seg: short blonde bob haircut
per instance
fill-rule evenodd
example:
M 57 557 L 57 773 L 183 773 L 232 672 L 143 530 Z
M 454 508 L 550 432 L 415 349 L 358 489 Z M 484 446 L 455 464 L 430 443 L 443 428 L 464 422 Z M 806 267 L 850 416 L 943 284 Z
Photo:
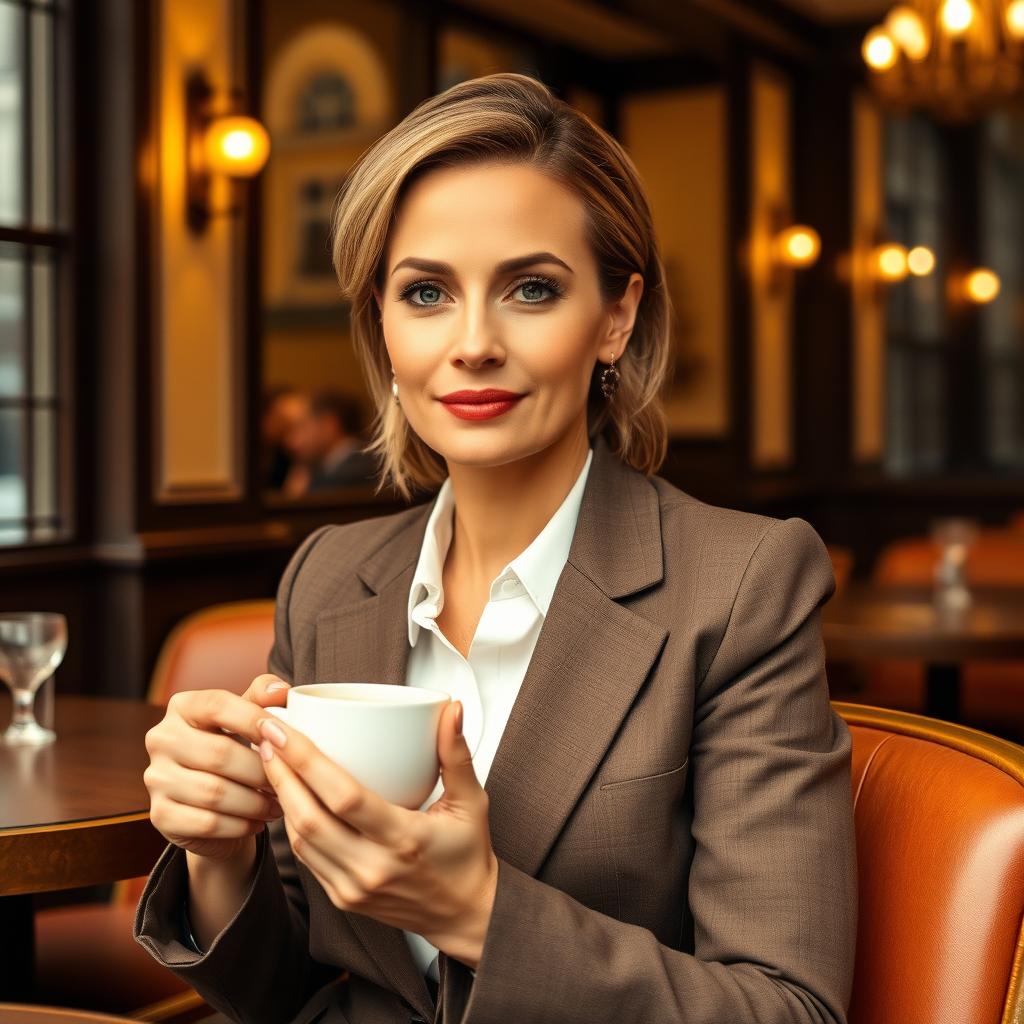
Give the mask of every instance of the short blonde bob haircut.
M 607 301 L 619 300 L 633 271 L 643 276 L 644 289 L 628 346 L 616 364 L 622 377 L 613 398 L 605 400 L 598 383 L 604 364 L 597 362 L 588 398 L 588 432 L 592 438 L 601 432 L 621 460 L 650 476 L 664 460 L 667 442 L 665 420 L 659 396 L 670 366 L 670 306 L 649 207 L 637 169 L 620 144 L 586 116 L 558 98 L 543 83 L 523 74 L 499 73 L 464 81 L 426 100 L 361 155 L 338 192 L 332 215 L 332 259 L 343 295 L 350 301 L 352 338 L 376 410 L 369 448 L 382 462 L 379 489 L 389 482 L 406 499 L 417 489 L 437 488 L 448 473 L 444 460 L 415 434 L 391 393 L 391 368 L 372 288 L 384 291 L 386 243 L 402 197 L 411 184 L 431 169 L 489 162 L 526 163 L 545 173 L 579 197 L 585 207 L 588 239 L 598 265 L 602 297 Z

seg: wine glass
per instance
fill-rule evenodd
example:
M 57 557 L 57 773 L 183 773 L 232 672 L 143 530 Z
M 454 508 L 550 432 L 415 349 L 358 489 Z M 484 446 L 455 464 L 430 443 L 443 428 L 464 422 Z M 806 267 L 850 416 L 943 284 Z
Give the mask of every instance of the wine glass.
M 36 721 L 33 711 L 35 694 L 41 684 L 49 678 L 62 661 L 67 647 L 67 622 L 65 616 L 57 613 L 24 612 L 0 614 L 0 676 L 11 690 L 13 697 L 13 713 L 10 726 L 0 738 L 3 744 L 13 746 L 41 746 L 56 740 L 56 732 L 42 726 Z

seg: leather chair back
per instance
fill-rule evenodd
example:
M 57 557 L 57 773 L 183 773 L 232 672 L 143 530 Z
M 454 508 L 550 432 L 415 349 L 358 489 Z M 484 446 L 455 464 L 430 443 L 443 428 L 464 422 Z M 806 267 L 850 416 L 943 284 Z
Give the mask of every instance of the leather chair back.
M 1024 748 L 973 729 L 897 711 L 833 701 L 833 706 L 849 725 L 853 739 L 853 780 L 859 880 L 858 943 L 849 1024 L 912 1021 L 933 1024 L 1020 1024 L 1024 1019 L 1024 929 Z
M 267 663 L 274 636 L 274 600 L 267 599 L 220 604 L 203 609 L 188 616 L 172 629 L 161 649 L 151 681 L 147 698 L 149 702 L 164 706 L 174 692 L 199 689 L 225 689 L 238 694 L 244 693 L 255 677 L 267 671 Z M 116 883 L 112 897 L 112 903 L 137 905 L 147 880 L 144 876 Z

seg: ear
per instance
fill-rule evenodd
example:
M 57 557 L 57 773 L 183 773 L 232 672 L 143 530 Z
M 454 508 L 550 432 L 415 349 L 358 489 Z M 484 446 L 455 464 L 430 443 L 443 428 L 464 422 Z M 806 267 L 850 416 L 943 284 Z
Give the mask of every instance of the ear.
M 631 337 L 644 287 L 643 277 L 634 271 L 628 282 L 621 298 L 614 303 L 608 312 L 608 325 L 598 352 L 599 360 L 606 363 L 620 359 Z
M 376 286 L 372 284 L 371 288 L 372 294 L 377 306 L 377 314 L 379 318 L 382 314 L 383 299 Z

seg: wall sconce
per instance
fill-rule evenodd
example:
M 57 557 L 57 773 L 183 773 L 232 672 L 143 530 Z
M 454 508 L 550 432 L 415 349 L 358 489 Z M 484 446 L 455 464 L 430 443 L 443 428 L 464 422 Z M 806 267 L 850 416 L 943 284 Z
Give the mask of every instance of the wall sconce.
M 932 250 L 925 246 L 914 246 L 907 255 L 907 268 L 912 275 L 919 277 L 927 276 L 934 271 L 936 264 L 936 259 Z
M 776 293 L 782 289 L 788 276 L 795 270 L 805 269 L 815 264 L 820 254 L 821 242 L 819 233 L 811 226 L 787 224 L 789 219 L 780 207 L 773 207 L 769 214 L 770 252 L 767 285 L 770 292 Z
M 994 300 L 1000 292 L 1001 284 L 999 276 L 989 268 L 977 268 L 968 272 L 961 280 L 962 294 L 968 301 L 978 305 L 986 304 Z
M 253 177 L 262 170 L 269 155 L 270 145 L 269 136 L 260 122 L 234 110 L 216 111 L 212 109 L 214 90 L 203 72 L 195 72 L 186 80 L 186 218 L 189 229 L 196 234 L 203 234 L 213 216 L 236 215 L 242 209 L 237 203 L 216 211 L 211 206 L 212 183 L 214 175 L 224 175 L 229 181 Z M 241 90 L 233 89 L 228 92 L 230 103 L 239 104 L 242 97 Z
M 908 261 L 908 252 L 905 246 L 895 243 L 884 243 L 875 247 L 872 253 L 872 263 L 873 277 L 876 282 L 887 284 L 898 283 L 906 278 L 909 272 Z

